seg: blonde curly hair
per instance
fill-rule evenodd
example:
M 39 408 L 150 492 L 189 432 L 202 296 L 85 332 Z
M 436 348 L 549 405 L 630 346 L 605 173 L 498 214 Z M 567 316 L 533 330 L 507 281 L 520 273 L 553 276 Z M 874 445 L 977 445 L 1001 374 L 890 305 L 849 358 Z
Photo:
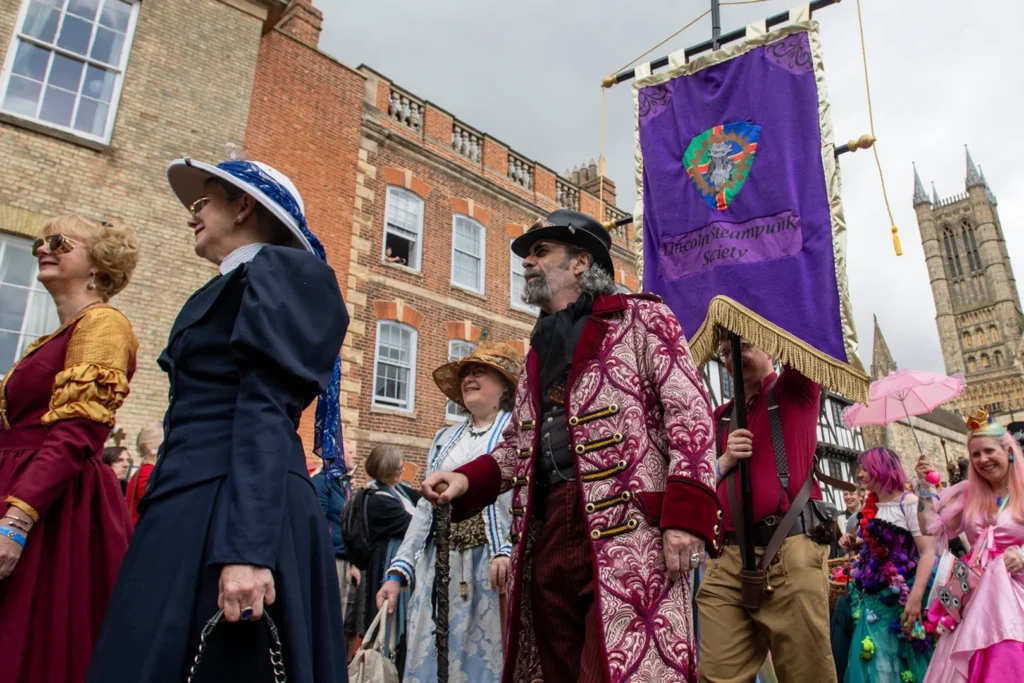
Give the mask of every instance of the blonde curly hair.
M 95 278 L 95 285 L 105 302 L 123 290 L 129 282 L 138 262 L 139 252 L 139 243 L 133 230 L 90 220 L 76 214 L 67 214 L 55 218 L 45 225 L 41 235 L 63 234 L 84 241 L 92 262 L 99 270 Z

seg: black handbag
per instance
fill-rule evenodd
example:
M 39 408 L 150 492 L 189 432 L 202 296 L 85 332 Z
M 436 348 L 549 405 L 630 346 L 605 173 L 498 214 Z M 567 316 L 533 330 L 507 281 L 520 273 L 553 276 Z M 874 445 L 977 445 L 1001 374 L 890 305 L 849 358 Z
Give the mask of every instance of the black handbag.
M 283 649 L 278 630 L 268 612 L 264 611 L 260 621 L 266 624 L 271 642 L 269 649 L 269 655 L 274 675 L 274 683 L 286 683 L 286 673 L 283 660 Z M 191 683 L 196 674 L 206 647 L 206 640 L 223 618 L 223 612 L 221 608 L 204 626 L 200 635 L 200 643 L 187 679 L 187 683 Z

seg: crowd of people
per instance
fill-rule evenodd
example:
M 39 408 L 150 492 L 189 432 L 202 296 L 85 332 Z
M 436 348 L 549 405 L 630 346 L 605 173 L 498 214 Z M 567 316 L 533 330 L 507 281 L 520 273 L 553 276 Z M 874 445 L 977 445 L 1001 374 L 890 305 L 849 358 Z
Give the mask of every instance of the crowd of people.
M 336 278 L 305 221 L 301 196 L 288 178 L 265 164 L 235 160 L 214 166 L 184 158 L 168 168 L 170 188 L 189 211 L 197 255 L 220 270 L 182 308 L 158 362 L 170 380 L 169 406 L 163 420 L 146 425 L 136 438 L 137 472 L 128 448 L 106 445 L 136 368 L 137 338 L 110 299 L 128 286 L 139 256 L 139 244 L 129 229 L 70 215 L 51 220 L 33 246 L 41 281 L 55 301 L 61 327 L 33 343 L 0 384 L 0 659 L 4 680 L 31 683 L 210 681 L 343 682 L 356 645 L 376 620 L 388 631 L 384 653 L 407 683 L 437 680 L 438 504 L 449 504 L 449 682 L 814 681 L 937 683 L 1024 680 L 1024 455 L 1006 429 L 980 412 L 969 417 L 967 449 L 945 488 L 924 455 L 909 478 L 897 453 L 881 447 L 857 458 L 857 489 L 846 492 L 845 534 L 824 499 L 815 460 L 821 387 L 748 342 L 719 348 L 727 372 L 742 366 L 747 427 L 740 429 L 731 400 L 714 411 L 677 319 L 656 296 L 624 293 L 615 286 L 610 237 L 599 222 L 565 209 L 539 220 L 511 245 L 524 266 L 524 300 L 541 308 L 525 360 L 508 344 L 492 340 L 432 373 L 439 392 L 463 410 L 465 419 L 439 428 L 427 454 L 425 479 L 417 489 L 401 445 L 377 443 L 362 461 L 368 483 L 354 491 L 338 428 L 339 353 L 349 320 Z M 302 412 L 317 399 L 314 446 L 325 465 L 311 477 L 297 429 Z M 830 608 L 830 554 L 847 588 Z M 735 473 L 748 461 L 754 488 L 745 498 Z M 744 565 L 743 547 L 753 546 L 756 568 Z M 753 517 L 752 539 L 737 519 Z

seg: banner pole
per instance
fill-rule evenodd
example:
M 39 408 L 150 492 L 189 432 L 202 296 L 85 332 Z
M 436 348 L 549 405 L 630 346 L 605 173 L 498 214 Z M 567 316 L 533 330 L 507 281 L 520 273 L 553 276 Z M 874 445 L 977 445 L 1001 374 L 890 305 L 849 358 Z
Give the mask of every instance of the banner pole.
M 717 50 L 719 47 L 719 38 L 721 34 L 720 0 L 711 0 L 712 35 L 712 50 Z
M 603 87 L 611 87 L 617 84 L 633 79 L 635 74 L 634 69 L 627 69 L 615 75 L 607 77 L 602 83 Z M 715 40 L 709 40 L 685 49 L 685 54 L 688 59 L 698 54 L 717 48 L 713 47 Z M 746 34 L 745 27 L 720 36 L 717 42 L 719 47 L 724 44 L 745 38 Z M 782 24 L 789 20 L 789 11 L 766 18 L 766 25 L 769 30 L 775 26 Z M 834 4 L 838 4 L 841 0 L 815 0 L 809 4 L 812 14 L 816 11 Z M 652 71 L 667 66 L 669 62 L 668 55 L 650 62 Z
M 752 489 L 749 458 L 739 459 L 739 472 L 743 512 L 741 520 L 733 520 L 734 524 L 743 524 L 744 545 L 741 549 L 742 565 L 745 570 L 755 570 L 755 557 L 753 533 L 753 512 Z M 742 363 L 742 344 L 739 334 L 730 332 L 732 353 L 734 392 L 733 397 L 736 419 L 736 429 L 746 429 L 746 402 Z

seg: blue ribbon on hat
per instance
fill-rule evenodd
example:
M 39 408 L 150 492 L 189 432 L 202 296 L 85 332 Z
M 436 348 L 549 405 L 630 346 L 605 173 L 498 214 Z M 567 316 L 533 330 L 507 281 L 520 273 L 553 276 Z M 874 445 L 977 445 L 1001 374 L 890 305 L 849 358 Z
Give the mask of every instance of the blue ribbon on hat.
M 341 435 L 340 408 L 341 355 L 335 359 L 330 381 L 326 389 L 319 397 L 315 413 L 314 432 L 314 452 L 324 460 L 327 475 L 344 482 L 346 489 L 350 488 L 349 478 Z M 217 167 L 262 192 L 267 198 L 276 203 L 294 219 L 302 234 L 310 244 L 315 255 L 326 264 L 326 254 L 321 242 L 308 228 L 305 218 L 296 199 L 290 191 L 252 162 L 241 160 L 221 162 Z

